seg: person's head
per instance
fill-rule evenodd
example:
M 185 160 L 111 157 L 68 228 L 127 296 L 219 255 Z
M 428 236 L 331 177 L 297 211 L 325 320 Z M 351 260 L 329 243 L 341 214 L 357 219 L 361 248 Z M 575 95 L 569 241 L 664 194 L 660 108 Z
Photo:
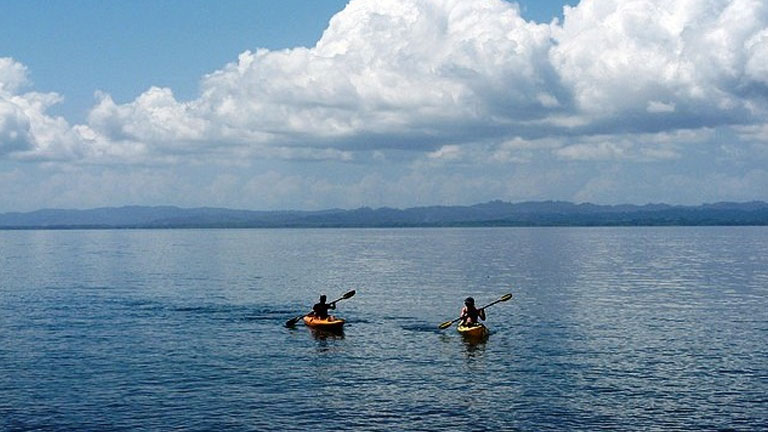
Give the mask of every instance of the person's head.
M 471 297 L 467 297 L 464 302 L 466 306 L 470 307 L 474 307 L 474 305 L 475 303 L 473 298 Z
M 326 301 L 326 295 L 321 295 L 320 298 L 320 303 L 325 303 Z

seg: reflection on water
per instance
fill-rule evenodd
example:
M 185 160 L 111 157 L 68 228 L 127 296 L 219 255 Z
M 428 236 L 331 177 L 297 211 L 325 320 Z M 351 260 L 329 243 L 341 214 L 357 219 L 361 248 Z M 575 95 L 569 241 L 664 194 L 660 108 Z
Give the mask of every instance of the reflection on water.
M 463 337 L 462 339 L 467 357 L 472 358 L 482 356 L 486 349 L 486 345 L 488 341 L 488 336 L 487 336 L 473 338 L 469 337 Z
M 334 330 L 325 330 L 312 328 L 308 328 L 314 339 L 319 341 L 334 340 L 344 340 L 344 329 Z
M 302 230 L 142 230 L 0 232 L 0 430 L 305 430 L 319 427 L 325 430 L 765 430 L 768 354 L 768 227 L 723 228 L 622 228 Z M 348 326 L 338 334 L 281 326 L 320 292 L 354 288 L 358 294 L 341 304 Z M 439 331 L 437 325 L 453 315 L 467 292 L 490 300 L 512 290 L 515 299 L 495 306 L 486 321 L 495 332 L 483 341 L 464 340 L 454 327 Z

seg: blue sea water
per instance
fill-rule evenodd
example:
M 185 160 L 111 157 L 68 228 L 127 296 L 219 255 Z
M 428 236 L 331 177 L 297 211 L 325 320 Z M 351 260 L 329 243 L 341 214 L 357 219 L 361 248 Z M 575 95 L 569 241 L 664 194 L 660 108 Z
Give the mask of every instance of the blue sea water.
M 416 229 L 0 231 L 0 430 L 4 431 L 333 430 L 486 430 L 490 431 L 597 430 L 768 430 L 768 228 L 750 227 L 668 228 L 534 228 Z M 349 320 L 342 335 L 318 334 L 300 325 L 293 329 L 283 327 L 284 321 L 308 310 L 321 292 L 333 299 L 354 288 L 356 296 L 338 303 L 337 314 Z M 464 297 L 472 294 L 482 306 L 509 292 L 514 299 L 488 309 L 489 338 L 467 342 L 452 329 L 438 331 L 437 324 L 456 317 Z

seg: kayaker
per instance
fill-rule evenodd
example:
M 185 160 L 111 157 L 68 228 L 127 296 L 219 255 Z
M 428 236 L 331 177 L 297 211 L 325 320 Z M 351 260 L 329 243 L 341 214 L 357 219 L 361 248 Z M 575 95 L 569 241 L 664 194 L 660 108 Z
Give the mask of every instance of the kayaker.
M 461 324 L 465 326 L 470 326 L 474 325 L 479 324 L 479 319 L 484 320 L 486 319 L 486 317 L 484 309 L 479 309 L 479 310 L 475 307 L 475 303 L 473 297 L 469 297 L 465 299 L 464 306 L 461 310 L 460 315 L 461 320 Z
M 318 318 L 323 319 L 327 319 L 329 315 L 328 312 L 329 309 L 336 309 L 335 304 L 330 304 L 326 303 L 326 295 L 321 295 L 319 299 L 319 303 L 317 303 L 313 306 L 312 315 Z

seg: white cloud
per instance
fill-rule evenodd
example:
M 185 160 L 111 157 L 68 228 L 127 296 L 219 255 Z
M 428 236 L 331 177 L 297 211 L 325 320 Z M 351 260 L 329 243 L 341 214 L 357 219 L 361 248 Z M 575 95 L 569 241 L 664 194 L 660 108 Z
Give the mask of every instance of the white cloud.
M 764 29 L 752 37 L 746 42 L 747 60 L 745 69 L 746 75 L 753 81 L 768 87 L 768 29 Z
M 610 138 L 593 139 L 586 142 L 570 145 L 554 151 L 556 155 L 564 159 L 577 160 L 601 160 L 626 159 L 630 157 L 629 154 L 632 144 L 625 140 L 617 140 Z
M 537 187 L 516 174 L 523 171 L 541 181 L 568 182 L 562 166 L 597 161 L 654 162 L 685 159 L 707 142 L 733 136 L 732 146 L 768 141 L 765 124 L 768 117 L 768 3 L 762 0 L 582 0 L 578 6 L 566 9 L 564 23 L 539 24 L 523 20 L 515 4 L 500 0 L 353 0 L 335 16 L 315 46 L 273 51 L 255 48 L 202 78 L 198 97 L 179 101 L 170 88 L 152 87 L 128 103 L 118 103 L 109 95 L 101 92 L 85 124 L 74 125 L 47 112 L 62 98 L 54 93 L 25 92 L 30 84 L 25 66 L 14 59 L 0 58 L 0 158 L 37 161 L 74 161 L 85 164 L 245 166 L 257 159 L 316 161 L 371 161 L 399 169 L 432 170 L 430 178 L 409 174 L 400 183 L 373 174 L 354 186 L 278 173 L 237 182 L 223 176 L 210 190 L 242 188 L 272 196 L 270 203 L 283 204 L 289 195 L 311 207 L 313 202 L 356 204 L 387 201 L 376 194 L 418 204 L 420 196 L 456 202 L 458 194 L 478 195 L 478 189 L 502 197 L 532 197 L 487 173 L 488 167 L 515 170 L 514 182 L 532 190 Z M 438 169 L 475 167 L 487 177 L 453 177 Z M 590 189 L 599 197 L 617 190 L 609 180 L 596 180 Z M 538 157 L 556 159 L 546 172 L 539 173 Z M 288 195 L 267 194 L 269 184 Z M 541 193 L 554 191 L 537 185 Z M 87 184 L 102 181 L 95 175 Z
M 186 143 L 202 139 L 206 126 L 203 120 L 190 115 L 190 104 L 179 103 L 175 100 L 171 89 L 152 87 L 131 103 L 120 105 L 115 104 L 110 96 L 102 93 L 98 94 L 100 101 L 91 111 L 89 115 L 89 125 L 98 131 L 117 140 L 128 139 L 149 143 L 166 143 L 171 146 L 177 143 Z
M 106 95 L 90 115 L 90 127 L 110 139 L 138 141 L 163 149 L 173 140 L 194 147 L 196 142 L 227 144 L 234 146 L 301 146 L 311 148 L 369 149 L 406 146 L 430 151 L 435 141 L 460 134 L 490 133 L 490 129 L 506 126 L 519 120 L 540 117 L 560 106 L 557 81 L 546 56 L 550 46 L 550 27 L 524 21 L 515 7 L 499 0 L 474 2 L 407 0 L 372 2 L 354 0 L 330 21 L 329 27 L 314 47 L 277 51 L 261 50 L 243 52 L 237 61 L 203 78 L 200 98 L 189 102 L 176 102 L 169 90 L 152 88 L 129 104 L 117 105 Z
M 30 119 L 25 110 L 26 100 L 16 94 L 19 89 L 27 84 L 26 68 L 22 65 L 9 58 L 0 58 L 0 156 L 17 151 L 21 151 L 31 148 L 34 144 L 34 138 L 30 131 Z
M 30 148 L 32 144 L 32 137 L 30 133 L 30 121 L 21 108 L 17 104 L 10 100 L 0 97 L 0 156 L 11 152 L 24 150 Z
M 8 95 L 17 93 L 19 89 L 27 85 L 28 84 L 27 69 L 23 64 L 19 63 L 8 57 L 0 57 L 0 94 Z
M 199 152 L 215 146 L 260 157 L 271 157 L 266 148 L 304 147 L 307 151 L 322 150 L 313 157 L 321 159 L 331 147 L 343 151 L 408 148 L 438 155 L 440 144 L 450 146 L 502 135 L 502 141 L 518 135 L 527 139 L 545 135 L 606 135 L 615 133 L 664 131 L 750 122 L 766 114 L 768 5 L 758 0 L 600 0 L 583 0 L 577 7 L 566 7 L 564 23 L 546 25 L 523 21 L 516 6 L 500 0 L 464 2 L 452 0 L 353 0 L 333 18 L 315 47 L 273 51 L 262 49 L 242 53 L 237 61 L 203 78 L 200 97 L 188 102 L 176 101 L 170 89 L 151 88 L 132 102 L 118 106 L 105 94 L 89 116 L 89 127 L 111 142 L 143 143 L 147 152 Z M 589 148 L 593 156 L 623 157 L 625 146 L 614 143 Z M 572 147 L 560 153 L 578 158 L 588 150 Z M 747 91 L 758 85 L 763 93 Z
M 556 149 L 563 146 L 562 140 L 557 138 L 548 138 L 529 140 L 524 139 L 520 137 L 515 137 L 497 145 L 488 152 L 490 155 L 488 161 L 495 163 L 529 163 L 533 157 L 536 150 L 552 149 Z
M 57 93 L 21 92 L 21 90 L 30 85 L 27 75 L 27 67 L 10 58 L 0 58 L 0 156 L 6 155 L 18 159 L 46 160 L 55 159 L 80 159 L 89 150 L 87 144 L 78 133 L 81 128 L 72 128 L 65 119 L 47 114 L 47 109 L 63 100 Z
M 745 126 L 735 128 L 735 130 L 738 134 L 741 140 L 748 142 L 755 142 L 768 145 L 768 122 L 764 123 Z
M 748 70 L 759 71 L 764 61 L 756 60 L 760 36 L 768 25 L 768 4 L 760 0 L 661 1 L 657 0 L 583 0 L 577 7 L 566 7 L 564 25 L 556 34 L 557 45 L 553 48 L 551 57 L 564 82 L 572 91 L 579 108 L 593 115 L 596 121 L 613 118 L 604 129 L 626 125 L 629 121 L 657 128 L 673 128 L 677 125 L 707 126 L 748 121 L 755 103 L 765 108 L 764 99 L 758 94 L 745 93 L 744 89 L 758 82 L 759 72 L 749 75 Z M 660 111 L 673 112 L 675 116 L 638 118 L 642 109 L 656 115 Z M 621 113 L 634 114 L 626 118 Z
M 665 103 L 658 101 L 650 101 L 647 106 L 646 111 L 650 113 L 671 113 L 675 111 L 675 104 L 671 103 Z
M 457 145 L 447 145 L 442 147 L 438 150 L 428 154 L 427 157 L 431 159 L 444 160 L 451 161 L 461 159 L 462 155 L 461 147 Z
M 613 160 L 619 160 L 639 162 L 648 162 L 681 159 L 683 146 L 691 146 L 707 142 L 715 136 L 714 129 L 703 128 L 694 130 L 676 130 L 670 132 L 631 134 L 597 135 L 576 138 L 569 141 L 569 144 L 554 149 L 553 153 L 560 158 L 568 160 L 596 161 Z

